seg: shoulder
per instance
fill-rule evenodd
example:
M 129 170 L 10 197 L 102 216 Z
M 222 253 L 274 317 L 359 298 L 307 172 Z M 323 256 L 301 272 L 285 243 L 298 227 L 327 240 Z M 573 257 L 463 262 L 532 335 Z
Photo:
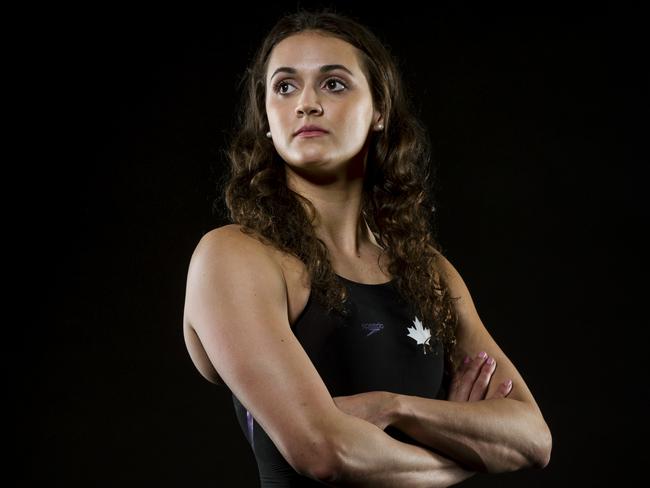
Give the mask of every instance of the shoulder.
M 264 251 L 267 245 L 263 243 L 263 238 L 256 236 L 253 231 L 245 232 L 243 226 L 236 224 L 229 224 L 211 230 L 202 236 L 196 247 L 194 254 L 231 249 L 234 253 L 241 249 L 242 252 L 250 252 L 251 250 Z
M 460 273 L 452 263 L 442 253 L 438 252 L 436 259 L 436 269 L 443 284 L 446 286 L 453 301 L 455 310 L 459 315 L 462 323 L 464 318 L 476 318 L 477 312 L 469 290 L 465 282 Z
M 200 239 L 191 257 L 190 268 L 197 265 L 213 267 L 218 265 L 226 269 L 235 269 L 240 266 L 247 268 L 253 265 L 267 264 L 264 268 L 270 267 L 280 269 L 271 246 L 265 243 L 263 238 L 251 231 L 248 233 L 244 232 L 243 227 L 236 224 L 229 224 L 209 231 Z
M 188 306 L 190 310 L 201 308 L 217 301 L 217 294 L 222 299 L 240 297 L 251 295 L 251 299 L 261 294 L 280 303 L 286 302 L 286 284 L 282 268 L 274 256 L 271 246 L 265 244 L 255 236 L 244 233 L 239 225 L 228 225 L 209 231 L 200 239 L 191 257 L 187 279 Z
M 436 254 L 436 269 L 442 282 L 448 287 L 453 296 L 457 295 L 453 291 L 458 292 L 464 283 L 462 278 L 455 266 L 451 263 L 449 259 L 439 252 Z

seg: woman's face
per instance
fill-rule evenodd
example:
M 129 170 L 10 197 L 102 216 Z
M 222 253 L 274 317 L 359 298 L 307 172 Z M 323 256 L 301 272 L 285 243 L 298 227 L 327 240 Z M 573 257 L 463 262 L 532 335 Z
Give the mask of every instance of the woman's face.
M 381 115 L 374 110 L 370 88 L 360 66 L 355 47 L 340 39 L 312 32 L 305 32 L 287 37 L 276 45 L 270 55 L 266 77 L 266 111 L 274 145 L 278 153 L 293 170 L 335 172 L 346 169 L 347 162 L 360 156 L 365 162 L 365 145 L 370 130 L 375 130 Z M 295 134 L 304 125 L 316 125 L 327 132 Z

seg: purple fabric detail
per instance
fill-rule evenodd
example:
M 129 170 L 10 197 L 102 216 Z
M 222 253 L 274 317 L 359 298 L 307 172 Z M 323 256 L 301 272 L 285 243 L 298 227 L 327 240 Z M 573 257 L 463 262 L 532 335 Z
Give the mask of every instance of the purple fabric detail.
M 361 326 L 365 331 L 369 331 L 366 337 L 367 337 L 383 329 L 384 325 L 381 323 L 365 323 L 361 324 Z
M 253 433 L 254 423 L 254 419 L 250 412 L 246 410 L 247 423 L 248 431 L 249 442 L 250 442 L 252 448 L 254 449 L 254 440 Z

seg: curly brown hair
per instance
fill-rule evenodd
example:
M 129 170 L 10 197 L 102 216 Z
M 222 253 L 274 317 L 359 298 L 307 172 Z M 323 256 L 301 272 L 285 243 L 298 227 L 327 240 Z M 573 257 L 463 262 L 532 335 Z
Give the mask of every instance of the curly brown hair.
M 366 27 L 351 17 L 329 10 L 313 12 L 301 10 L 282 17 L 266 36 L 244 75 L 243 97 L 236 130 L 227 151 L 232 168 L 224 192 L 231 222 L 241 225 L 243 231 L 282 251 L 295 256 L 305 264 L 311 279 L 311 293 L 331 311 L 345 314 L 346 288 L 336 277 L 330 262 L 326 245 L 315 234 L 313 223 L 316 211 L 310 201 L 287 186 L 284 162 L 265 133 L 269 130 L 265 107 L 267 63 L 273 48 L 286 37 L 306 31 L 312 31 L 342 39 L 358 49 L 361 66 L 369 83 L 374 104 L 383 115 L 385 131 L 372 135 L 368 150 L 368 162 L 364 180 L 361 211 L 363 218 L 388 257 L 388 269 L 401 296 L 407 297 L 425 323 L 432 323 L 435 337 L 445 346 L 446 374 L 456 369 L 457 361 L 455 357 L 457 318 L 449 291 L 442 279 L 438 263 L 440 248 L 433 235 L 433 199 L 430 143 L 425 129 L 414 115 L 395 61 L 385 45 Z

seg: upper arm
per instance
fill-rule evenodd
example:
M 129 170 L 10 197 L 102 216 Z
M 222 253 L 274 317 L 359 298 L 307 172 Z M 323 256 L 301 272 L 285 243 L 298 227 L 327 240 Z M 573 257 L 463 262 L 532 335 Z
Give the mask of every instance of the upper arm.
M 486 398 L 493 395 L 501 383 L 508 379 L 512 379 L 512 388 L 508 398 L 528 403 L 539 412 L 539 408 L 532 394 L 515 366 L 494 340 L 482 322 L 474 304 L 468 288 L 459 273 L 445 257 L 439 254 L 438 259 L 443 280 L 447 285 L 452 297 L 459 297 L 454 302 L 454 308 L 458 316 L 457 339 L 457 355 L 461 358 L 467 355 L 474 358 L 479 352 L 484 351 L 490 356 L 495 358 L 497 366 L 488 387 Z
M 185 312 L 186 318 L 196 332 L 211 362 L 225 383 L 266 432 L 287 461 L 299 472 L 310 474 L 327 470 L 332 453 L 329 447 L 328 426 L 336 421 L 337 409 L 324 383 L 290 327 L 287 310 L 286 286 L 281 268 L 260 242 L 240 232 L 236 225 L 217 229 L 207 234 L 198 245 L 191 259 L 188 275 Z

